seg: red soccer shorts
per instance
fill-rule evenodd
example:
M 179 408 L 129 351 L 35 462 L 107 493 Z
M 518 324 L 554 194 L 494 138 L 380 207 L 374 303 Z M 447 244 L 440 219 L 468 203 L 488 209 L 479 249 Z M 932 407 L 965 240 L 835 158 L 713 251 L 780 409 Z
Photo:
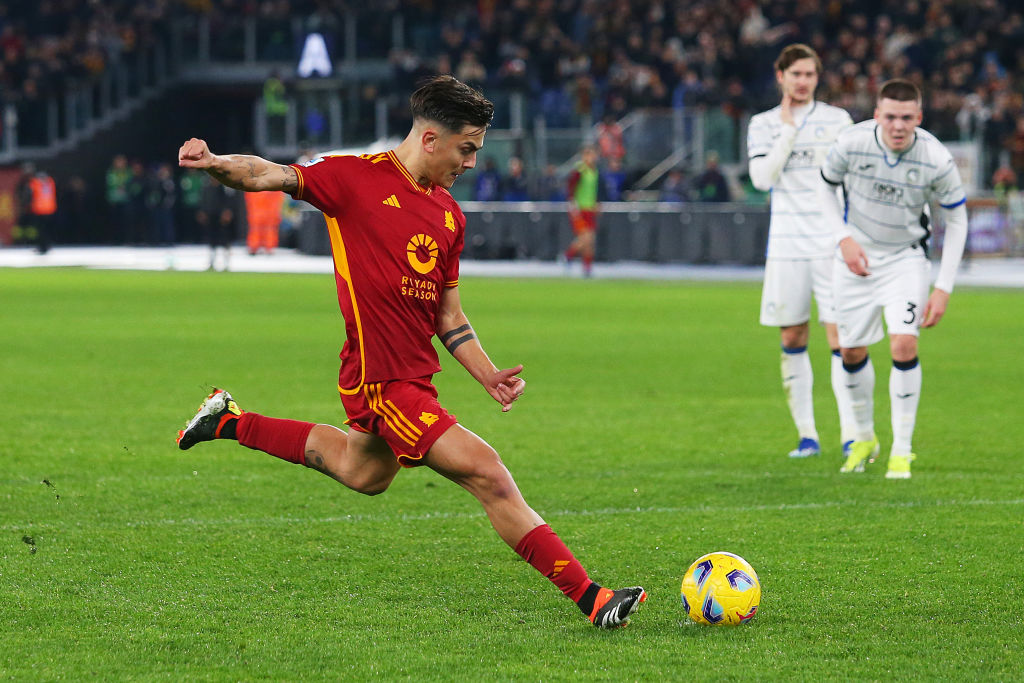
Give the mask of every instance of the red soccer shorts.
M 591 232 L 597 229 L 597 215 L 596 211 L 586 210 L 580 210 L 572 213 L 570 217 L 573 232 L 577 235 L 584 232 Z
M 361 390 L 354 394 L 340 394 L 348 418 L 346 422 L 352 429 L 379 436 L 387 442 L 401 465 L 405 467 L 419 466 L 423 457 L 441 435 L 457 422 L 456 418 L 445 410 L 438 402 L 436 389 L 428 377 L 410 380 L 398 380 L 364 384 Z

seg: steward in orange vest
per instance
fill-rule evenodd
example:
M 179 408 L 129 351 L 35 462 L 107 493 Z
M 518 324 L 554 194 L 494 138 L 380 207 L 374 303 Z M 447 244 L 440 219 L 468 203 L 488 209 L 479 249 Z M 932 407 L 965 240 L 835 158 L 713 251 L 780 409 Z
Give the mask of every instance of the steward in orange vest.
M 31 202 L 30 209 L 32 214 L 39 216 L 49 216 L 56 213 L 57 207 L 56 188 L 54 180 L 43 172 L 39 172 L 29 180 L 31 195 Z
M 46 253 L 50 248 L 57 203 L 56 185 L 52 177 L 42 171 L 36 171 L 29 163 L 23 168 L 24 174 L 19 194 L 21 199 L 21 213 L 20 222 L 24 228 L 34 230 L 36 247 L 39 253 Z

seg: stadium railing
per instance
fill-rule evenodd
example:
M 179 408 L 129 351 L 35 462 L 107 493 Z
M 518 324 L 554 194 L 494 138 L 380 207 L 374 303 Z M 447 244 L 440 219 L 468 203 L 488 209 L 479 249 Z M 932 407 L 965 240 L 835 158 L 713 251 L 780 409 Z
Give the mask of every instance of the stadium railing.
M 757 265 L 763 263 L 768 224 L 767 207 L 736 203 L 712 204 L 684 204 L 661 202 L 615 202 L 602 205 L 596 248 L 598 261 L 636 261 L 654 263 L 691 263 Z M 555 261 L 573 238 L 565 202 L 465 202 L 461 204 L 467 219 L 464 256 L 470 259 Z M 331 252 L 321 213 L 314 211 L 303 211 L 298 230 L 298 249 L 304 253 L 323 255 Z

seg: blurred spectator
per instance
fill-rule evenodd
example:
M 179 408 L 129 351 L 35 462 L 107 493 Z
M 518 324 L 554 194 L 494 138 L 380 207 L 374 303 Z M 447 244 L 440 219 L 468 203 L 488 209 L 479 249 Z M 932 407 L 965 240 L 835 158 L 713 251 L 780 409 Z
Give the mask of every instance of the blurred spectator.
M 1016 122 L 1014 130 L 1008 137 L 1006 141 L 1006 148 L 1009 152 L 1010 166 L 1018 178 L 1024 175 L 1024 113 L 1016 118 Z
M 146 199 L 148 182 L 143 164 L 139 160 L 134 160 L 129 164 L 130 175 L 127 182 L 128 204 L 128 217 L 127 230 L 125 238 L 128 244 L 136 245 L 146 243 L 150 234 L 150 228 L 149 215 L 146 204 Z
M 1002 200 L 1010 194 L 1018 191 L 1017 181 L 1017 177 L 1012 169 L 1004 166 L 997 169 L 993 175 L 991 183 L 995 194 L 997 198 Z
M 169 245 L 176 243 L 175 207 L 177 196 L 177 189 L 170 164 L 162 163 L 154 168 L 147 178 L 147 185 L 145 195 L 145 203 L 148 216 L 148 225 L 151 231 L 148 242 Z
M 194 243 L 201 241 L 200 227 L 197 217 L 197 213 L 201 207 L 203 187 L 206 173 L 192 169 L 184 169 L 179 180 L 178 205 L 179 209 L 178 218 L 178 226 L 180 227 L 179 240 L 183 242 Z
M 37 80 L 27 77 L 21 84 L 21 91 L 16 104 L 18 127 L 18 142 L 20 146 L 31 147 L 39 147 L 47 145 L 49 141 L 47 128 L 48 116 L 47 111 L 48 107 L 47 98 L 40 92 Z
M 695 200 L 701 202 L 730 202 L 730 193 L 727 181 L 719 168 L 719 155 L 713 151 L 706 154 L 705 169 L 692 180 L 692 188 Z
M 956 122 L 959 129 L 960 139 L 964 140 L 979 139 L 983 134 L 984 129 L 992 114 L 991 110 L 985 105 L 983 98 L 978 92 L 966 95 L 962 100 L 962 104 L 956 115 Z
M 626 174 L 623 168 L 621 158 L 612 158 L 608 160 L 606 167 L 600 172 L 601 190 L 601 194 L 604 200 L 613 202 L 622 201 L 625 190 L 626 180 Z
M 230 244 L 235 239 L 237 218 L 242 203 L 238 191 L 221 184 L 208 175 L 203 173 L 205 180 L 201 208 L 197 215 L 198 220 L 203 229 L 210 248 L 210 259 L 209 270 L 217 270 L 217 259 L 218 251 L 222 254 L 220 270 L 227 271 L 230 267 Z
M 317 103 L 311 98 L 305 102 L 306 109 L 303 119 L 305 134 L 305 140 L 311 144 L 321 144 L 326 141 L 327 131 L 327 120 L 326 116 Z
M 1017 251 L 1024 247 L 1024 196 L 1019 189 L 1017 176 L 1011 168 L 1003 166 L 998 169 L 993 175 L 992 182 L 993 190 L 1001 208 L 1005 213 L 1010 226 L 1011 244 L 1007 245 L 1010 250 Z
M 295 247 L 297 240 L 297 234 L 301 221 L 302 212 L 300 207 L 302 203 L 289 195 L 284 194 L 282 207 L 280 212 L 281 218 L 279 228 L 279 239 L 280 243 L 287 247 Z
M 89 196 L 87 184 L 81 176 L 73 175 L 69 179 L 62 191 L 58 193 L 59 219 L 61 226 L 59 233 L 59 241 L 74 243 L 87 243 L 95 241 L 98 236 L 95 233 L 96 221 L 92 211 L 89 206 Z
M 471 50 L 467 50 L 462 53 L 461 58 L 456 66 L 454 75 L 460 80 L 479 89 L 483 87 L 487 81 L 487 70 L 480 61 L 475 51 Z
M 129 190 L 132 174 L 127 164 L 127 158 L 123 155 L 116 155 L 106 174 L 106 199 L 109 210 L 109 220 L 112 232 L 111 241 L 115 243 L 125 242 L 128 238 L 130 219 Z
M 611 114 L 606 114 L 597 128 L 597 142 L 601 157 L 608 161 L 614 160 L 621 163 L 626 153 L 622 128 Z
M 498 201 L 500 198 L 500 191 L 502 179 L 493 157 L 487 157 L 484 163 L 484 168 L 477 173 L 474 186 L 474 200 L 479 201 Z
M 659 201 L 680 203 L 688 201 L 688 189 L 684 174 L 680 169 L 671 169 L 667 175 L 663 183 L 659 192 Z
M 266 114 L 271 117 L 284 117 L 288 111 L 288 103 L 286 95 L 287 89 L 278 69 L 274 69 L 269 77 L 264 81 L 262 93 L 263 93 L 263 103 Z
M 377 136 L 376 125 L 376 119 L 378 102 L 381 98 L 381 94 L 377 85 L 370 83 L 360 85 L 358 99 L 355 106 L 355 117 L 349 117 L 347 129 L 355 139 L 364 140 L 371 140 Z
M 671 100 L 672 106 L 677 109 L 684 110 L 695 108 L 704 102 L 704 88 L 697 71 L 687 67 L 672 91 Z
M 557 176 L 557 170 L 554 164 L 549 163 L 545 167 L 541 175 L 536 179 L 534 192 L 532 198 L 537 201 L 566 201 L 565 182 Z
M 285 139 L 285 127 L 288 110 L 287 88 L 279 72 L 276 68 L 264 82 L 262 93 L 263 106 L 266 116 L 268 139 L 277 144 L 282 144 Z
M 518 157 L 514 156 L 509 158 L 508 163 L 508 173 L 501 181 L 501 197 L 503 201 L 527 201 L 529 198 L 529 185 L 526 177 L 522 160 Z

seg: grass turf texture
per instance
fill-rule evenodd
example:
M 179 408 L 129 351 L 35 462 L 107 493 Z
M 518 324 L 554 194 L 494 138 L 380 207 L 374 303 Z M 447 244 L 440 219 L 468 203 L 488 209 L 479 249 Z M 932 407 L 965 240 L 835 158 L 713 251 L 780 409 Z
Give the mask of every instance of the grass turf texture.
M 177 452 L 173 437 L 212 384 L 229 388 L 243 407 L 272 415 L 340 424 L 343 414 L 333 386 L 342 329 L 329 276 L 0 270 L 0 379 L 0 678 L 27 680 L 464 680 L 863 679 L 920 678 L 1008 680 L 1023 671 L 1020 558 L 1024 552 L 1020 401 L 1021 292 L 958 290 L 942 325 L 924 333 L 921 355 L 925 378 L 912 481 L 882 478 L 889 439 L 886 345 L 872 347 L 878 379 L 876 418 L 884 456 L 863 475 L 842 475 L 823 333 L 812 332 L 817 414 L 825 454 L 794 461 L 784 456 L 796 441 L 779 383 L 777 331 L 757 326 L 757 285 L 465 279 L 462 301 L 492 358 L 503 368 L 523 361 L 528 394 L 506 415 L 446 354 L 437 381 L 444 404 L 500 451 L 530 503 L 553 525 L 598 582 L 646 586 L 651 596 L 628 629 L 602 633 L 497 538 L 471 496 L 425 469 L 402 472 L 385 495 L 365 498 L 312 471 L 224 442 Z M 682 572 L 697 556 L 713 550 L 735 551 L 755 565 L 764 588 L 760 614 L 744 627 L 714 630 L 687 624 L 677 595 Z

